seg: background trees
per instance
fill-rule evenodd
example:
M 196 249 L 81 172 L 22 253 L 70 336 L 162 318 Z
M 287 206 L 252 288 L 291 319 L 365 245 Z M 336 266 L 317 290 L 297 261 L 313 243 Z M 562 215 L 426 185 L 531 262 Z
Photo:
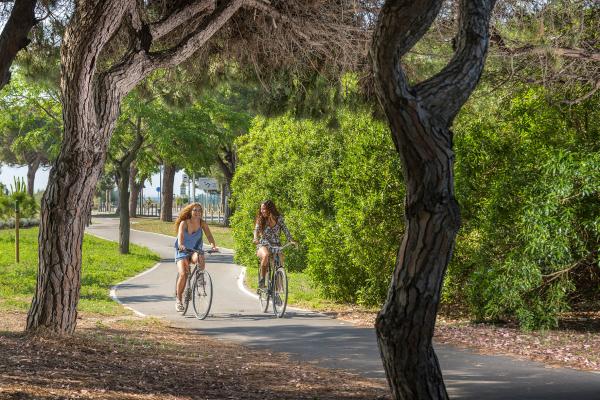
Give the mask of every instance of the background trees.
M 40 83 L 29 81 L 21 75 L 17 75 L 9 86 L 0 92 L 0 107 L 3 111 L 0 115 L 0 161 L 10 165 L 24 165 L 28 166 L 27 179 L 27 192 L 33 196 L 35 174 L 39 167 L 48 165 L 57 155 L 61 137 L 62 124 L 61 107 L 57 97 L 57 93 L 52 88 Z
M 29 44 L 28 34 L 31 28 L 38 22 L 35 18 L 35 14 L 36 0 L 16 0 L 12 8 L 0 35 L 0 90 L 10 81 L 10 67 L 18 52 Z M 1 12 L 6 13 L 5 3 Z

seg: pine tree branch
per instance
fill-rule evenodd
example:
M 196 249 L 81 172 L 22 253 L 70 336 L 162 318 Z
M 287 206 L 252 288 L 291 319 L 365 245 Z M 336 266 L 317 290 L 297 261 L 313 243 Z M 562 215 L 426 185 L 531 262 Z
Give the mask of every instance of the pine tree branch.
M 245 0 L 231 0 L 224 2 L 199 25 L 194 32 L 184 38 L 176 45 L 166 50 L 155 53 L 151 53 L 148 46 L 134 46 L 121 62 L 113 67 L 104 74 L 103 80 L 108 85 L 112 86 L 109 82 L 116 80 L 120 82 L 117 86 L 122 97 L 131 90 L 143 79 L 158 68 L 166 68 L 179 64 L 191 56 L 207 42 L 235 13 L 243 4 Z M 136 16 L 137 12 L 132 14 L 133 28 L 138 28 L 135 22 L 139 20 Z M 137 32 L 143 32 L 142 28 Z
M 427 0 L 420 2 L 416 2 L 408 0 L 398 0 L 394 1 L 386 1 L 379 15 L 380 20 L 374 33 L 371 54 L 373 61 L 373 71 L 379 92 L 383 94 L 394 103 L 410 101 L 412 102 L 416 100 L 401 66 L 401 59 L 421 38 L 426 32 L 438 14 L 443 2 L 439 0 Z
M 152 37 L 152 40 L 155 41 L 161 38 L 180 26 L 188 22 L 193 18 L 207 11 L 211 12 L 215 10 L 216 6 L 215 0 L 200 0 L 182 9 L 175 11 L 161 21 L 149 25 L 150 32 Z
M 431 116 L 443 122 L 446 126 L 450 126 L 455 116 L 466 101 L 476 86 L 482 73 L 490 37 L 488 33 L 490 16 L 496 0 L 461 0 L 460 5 L 459 31 L 456 40 L 456 50 L 453 57 L 443 70 L 428 80 L 415 85 L 415 90 L 423 105 L 428 111 Z
M 38 22 L 35 18 L 35 12 L 36 0 L 16 0 L 10 15 L 0 35 L 0 89 L 6 85 L 10 80 L 10 67 L 16 56 L 19 51 L 27 46 L 30 41 L 27 37 L 29 32 L 34 25 Z

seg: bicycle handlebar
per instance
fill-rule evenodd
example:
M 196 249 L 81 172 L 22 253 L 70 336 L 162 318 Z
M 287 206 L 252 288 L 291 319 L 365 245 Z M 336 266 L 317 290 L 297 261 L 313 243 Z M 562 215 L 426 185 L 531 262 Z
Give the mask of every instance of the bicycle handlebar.
M 190 249 L 186 248 L 180 251 L 188 253 L 194 253 L 194 252 L 204 255 L 202 254 L 209 253 L 207 254 L 219 253 L 219 249 L 215 250 L 212 249 L 206 250 Z
M 269 242 L 265 240 L 261 240 L 260 242 L 259 240 L 259 244 L 266 246 L 267 246 L 272 253 L 279 253 L 283 251 L 285 249 L 293 245 L 297 245 L 293 242 L 289 242 L 287 243 L 283 246 L 272 246 Z

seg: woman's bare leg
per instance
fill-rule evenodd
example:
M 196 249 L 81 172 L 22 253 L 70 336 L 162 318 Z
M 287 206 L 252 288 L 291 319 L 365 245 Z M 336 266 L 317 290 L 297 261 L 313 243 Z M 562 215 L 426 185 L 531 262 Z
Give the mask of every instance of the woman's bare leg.
M 194 253 L 192 260 L 193 263 L 197 263 L 201 271 L 203 271 L 205 268 L 205 259 L 204 255 L 196 253 Z
M 185 288 L 187 276 L 189 272 L 189 261 L 186 259 L 182 259 L 177 262 L 177 264 L 179 275 L 177 283 L 177 291 L 176 296 L 181 303 L 182 299 L 182 294 Z
M 259 257 L 260 263 L 260 277 L 262 280 L 265 276 L 267 272 L 268 265 L 269 259 L 269 250 L 264 245 L 257 250 L 257 256 Z

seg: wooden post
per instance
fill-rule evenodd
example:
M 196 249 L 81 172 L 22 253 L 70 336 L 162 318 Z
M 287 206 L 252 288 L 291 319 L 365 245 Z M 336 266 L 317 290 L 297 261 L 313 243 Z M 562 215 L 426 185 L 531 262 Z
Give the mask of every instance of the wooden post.
M 20 218 L 19 203 L 17 199 L 15 202 L 15 255 L 16 261 L 18 264 L 20 260 L 19 253 L 19 232 Z

